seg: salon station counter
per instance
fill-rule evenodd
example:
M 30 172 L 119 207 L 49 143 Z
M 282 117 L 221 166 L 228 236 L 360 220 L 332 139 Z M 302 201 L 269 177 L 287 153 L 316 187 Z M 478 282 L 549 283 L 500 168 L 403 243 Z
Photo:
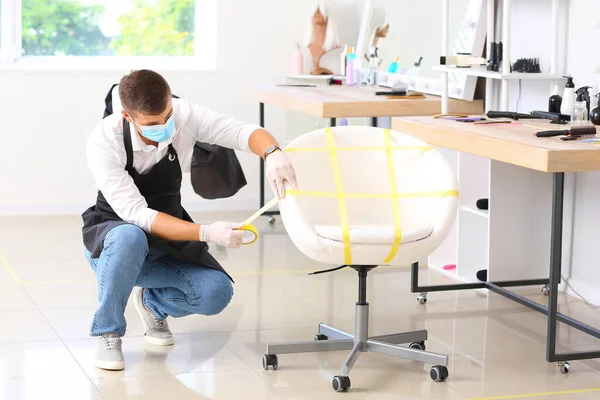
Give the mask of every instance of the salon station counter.
M 375 96 L 376 88 L 369 86 L 358 87 L 334 85 L 330 86 L 320 85 L 313 87 L 305 87 L 266 85 L 251 88 L 248 93 L 249 97 L 260 103 L 271 105 L 321 118 L 384 117 L 407 116 L 421 116 L 438 114 L 441 109 L 441 96 L 424 95 L 425 98 L 415 98 L 391 99 L 384 95 L 380 96 Z M 483 113 L 483 100 L 466 101 L 451 99 L 449 103 L 449 111 L 455 113 L 474 114 Z M 380 91 L 390 90 L 381 87 Z
M 557 137 L 537 138 L 534 133 L 541 131 L 570 129 L 568 125 L 551 124 L 549 120 L 525 120 L 507 124 L 478 124 L 428 117 L 403 117 L 392 119 L 392 129 L 418 138 L 436 147 L 447 159 L 457 175 L 459 186 L 459 208 L 456 224 L 444 242 L 429 258 L 429 265 L 454 277 L 458 283 L 446 286 L 443 290 L 487 289 L 548 316 L 546 361 L 562 363 L 573 359 L 600 358 L 600 351 L 581 351 L 569 353 L 557 353 L 557 323 L 565 323 L 596 338 L 600 338 L 600 327 L 592 327 L 558 312 L 558 292 L 563 264 L 570 264 L 572 247 L 572 225 L 563 223 L 563 215 L 573 215 L 573 186 L 565 183 L 565 173 L 574 172 L 600 171 L 600 145 L 582 140 L 564 141 Z M 521 286 L 539 286 L 548 299 L 541 303 L 509 289 Z M 439 291 L 440 287 L 419 287 L 418 276 L 413 276 L 413 291 L 427 293 Z M 488 207 L 478 208 L 479 199 L 488 199 Z M 457 266 L 448 272 L 442 268 L 449 263 Z

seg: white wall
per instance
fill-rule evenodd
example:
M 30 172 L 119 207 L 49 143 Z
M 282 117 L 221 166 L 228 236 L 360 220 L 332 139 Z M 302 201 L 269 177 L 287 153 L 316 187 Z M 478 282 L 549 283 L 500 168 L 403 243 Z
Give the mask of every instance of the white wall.
M 594 304 L 600 305 L 600 267 L 595 249 L 600 233 L 600 172 L 567 174 L 566 179 L 565 208 L 565 248 L 570 264 L 564 264 L 563 275 L 574 289 Z M 599 75 L 593 73 L 600 67 L 600 54 L 594 50 L 594 43 L 600 36 L 600 29 L 596 29 L 600 22 L 600 3 L 596 0 L 561 0 L 561 17 L 566 15 L 567 23 L 562 25 L 561 36 L 561 50 L 559 57 L 561 69 L 574 77 L 576 88 L 587 85 L 594 87 L 593 93 L 597 93 L 600 88 Z M 512 50 L 511 61 L 521 57 L 542 57 L 542 66 L 546 71 L 549 66 L 550 51 L 547 42 L 550 38 L 550 3 L 546 0 L 512 1 Z M 526 112 L 536 109 L 547 110 L 551 86 L 544 82 L 523 82 L 519 111 Z M 514 82 L 511 89 L 511 110 L 517 110 L 518 84 Z
M 116 71 L 0 70 L 0 214 L 80 213 L 95 200 L 95 192 L 92 179 L 86 165 L 84 146 L 89 133 L 102 117 L 105 92 L 128 70 L 124 68 Z M 216 71 L 160 71 L 168 80 L 174 93 L 214 109 L 253 123 L 258 123 L 258 104 L 247 99 L 244 92 L 247 87 L 255 84 L 283 82 L 285 74 L 290 73 L 291 52 L 296 42 L 304 39 L 310 2 L 305 0 L 282 1 L 274 0 L 219 0 L 218 5 L 218 58 Z M 258 157 L 240 153 L 240 159 L 249 184 L 231 199 L 217 201 L 205 201 L 195 195 L 187 181 L 183 191 L 185 205 L 191 210 L 208 209 L 252 209 L 258 207 Z M 332 15 L 347 22 L 340 25 L 340 39 L 345 42 L 355 42 L 358 29 L 358 20 L 354 0 L 335 0 Z M 283 134 L 284 114 L 281 110 L 267 106 L 266 127 L 281 139 Z M 323 59 L 323 65 L 335 69 L 339 64 L 337 55 L 332 54 Z
M 596 250 L 598 243 L 597 239 L 600 234 L 600 208 L 598 204 L 600 200 L 600 172 L 576 174 L 574 182 L 575 188 L 574 235 L 572 258 L 572 270 L 566 272 L 572 286 L 585 297 L 596 305 L 600 305 L 600 267 Z M 567 71 L 574 76 L 575 83 L 578 87 L 587 85 L 595 87 L 593 93 L 600 91 L 600 75 L 594 73 L 600 68 L 600 54 L 596 51 L 593 43 L 600 38 L 600 18 L 600 3 L 596 0 L 577 0 L 571 2 L 569 13 L 569 44 L 567 54 Z

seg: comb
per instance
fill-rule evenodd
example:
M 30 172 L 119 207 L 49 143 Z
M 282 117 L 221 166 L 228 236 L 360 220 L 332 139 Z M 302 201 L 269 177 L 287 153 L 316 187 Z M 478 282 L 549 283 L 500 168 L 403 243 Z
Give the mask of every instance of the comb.
M 551 137 L 564 135 L 571 136 L 591 136 L 596 135 L 597 131 L 595 126 L 591 124 L 584 124 L 582 125 L 576 125 L 567 130 L 553 130 L 543 131 L 535 133 L 535 137 Z

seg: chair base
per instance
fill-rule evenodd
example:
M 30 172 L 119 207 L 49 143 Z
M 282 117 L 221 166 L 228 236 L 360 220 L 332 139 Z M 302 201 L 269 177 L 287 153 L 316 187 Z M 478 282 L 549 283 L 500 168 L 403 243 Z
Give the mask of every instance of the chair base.
M 340 375 L 334 377 L 332 383 L 333 389 L 339 392 L 346 391 L 350 388 L 350 380 L 348 376 L 360 354 L 364 352 L 371 352 L 435 365 L 430 369 L 430 377 L 437 382 L 445 381 L 448 376 L 448 356 L 425 351 L 425 343 L 427 336 L 427 330 L 370 337 L 368 335 L 369 305 L 366 301 L 366 276 L 369 269 L 360 269 L 360 267 L 352 267 L 359 271 L 359 301 L 356 305 L 355 320 L 355 334 L 351 334 L 322 323 L 318 327 L 318 333 L 313 341 L 278 343 L 274 344 L 268 343 L 266 353 L 263 359 L 263 368 L 267 369 L 278 369 L 277 354 L 288 354 L 351 350 L 349 355 L 341 368 Z M 409 343 L 408 348 L 399 345 Z

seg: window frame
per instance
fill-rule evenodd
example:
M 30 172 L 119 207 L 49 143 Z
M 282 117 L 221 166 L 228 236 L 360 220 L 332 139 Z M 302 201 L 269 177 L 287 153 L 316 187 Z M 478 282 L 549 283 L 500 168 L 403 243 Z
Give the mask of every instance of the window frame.
M 218 0 L 195 0 L 195 27 L 194 56 L 27 56 L 22 56 L 22 0 L 0 0 L 1 16 L 2 20 L 0 26 L 0 70 L 13 69 L 44 70 L 114 70 L 148 68 L 167 70 L 215 70 L 217 62 L 217 6 Z

